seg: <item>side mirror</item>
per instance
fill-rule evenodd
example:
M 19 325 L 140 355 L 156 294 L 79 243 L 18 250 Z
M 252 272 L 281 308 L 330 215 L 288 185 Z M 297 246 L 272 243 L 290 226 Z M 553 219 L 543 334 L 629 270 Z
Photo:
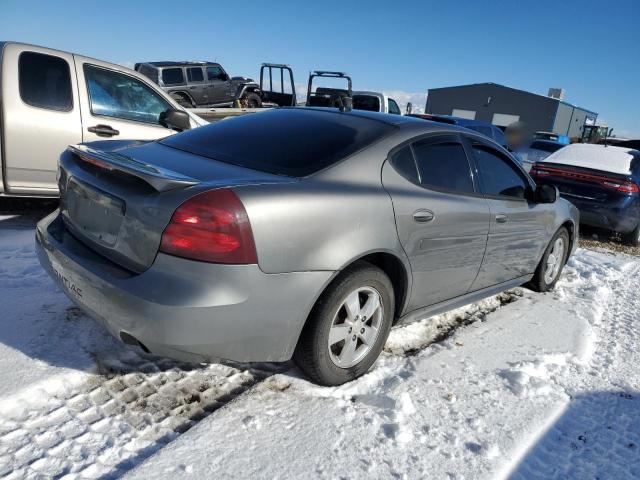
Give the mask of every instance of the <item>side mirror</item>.
M 180 132 L 191 128 L 190 117 L 186 111 L 170 108 L 160 114 L 159 121 L 160 125 Z
M 555 203 L 559 194 L 557 187 L 546 184 L 537 185 L 534 196 L 534 201 L 537 203 Z

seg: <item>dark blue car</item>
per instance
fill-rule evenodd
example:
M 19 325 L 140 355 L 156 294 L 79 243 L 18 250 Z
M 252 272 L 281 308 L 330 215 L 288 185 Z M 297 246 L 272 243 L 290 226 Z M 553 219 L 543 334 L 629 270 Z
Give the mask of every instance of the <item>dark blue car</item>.
M 620 233 L 625 242 L 635 246 L 640 245 L 640 151 L 621 147 L 586 144 L 574 144 L 564 147 L 531 167 L 530 173 L 538 184 L 551 184 L 557 186 L 562 196 L 573 203 L 580 210 L 580 224 L 603 228 Z
M 498 127 L 488 122 L 477 120 L 473 120 L 446 115 L 424 114 L 410 114 L 409 116 L 442 123 L 453 124 L 461 126 L 475 131 L 486 136 L 507 149 L 507 140 L 502 130 Z

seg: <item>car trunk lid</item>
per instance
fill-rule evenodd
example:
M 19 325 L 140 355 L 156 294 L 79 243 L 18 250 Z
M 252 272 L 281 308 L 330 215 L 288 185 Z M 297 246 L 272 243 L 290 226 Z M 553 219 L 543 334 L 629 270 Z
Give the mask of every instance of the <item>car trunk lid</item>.
M 192 196 L 207 190 L 224 187 L 236 187 L 252 184 L 293 182 L 297 179 L 264 173 L 175 150 L 156 143 L 137 144 L 123 148 L 115 148 L 104 141 L 104 148 L 97 148 L 96 144 L 72 146 L 61 156 L 59 185 L 61 196 L 60 209 L 67 229 L 90 248 L 128 270 L 139 273 L 147 269 L 153 262 L 158 251 L 163 232 L 176 208 Z
M 557 186 L 561 194 L 569 199 L 574 198 L 597 203 L 606 203 L 617 199 L 625 195 L 637 194 L 638 186 L 632 179 L 630 175 L 624 175 L 616 173 L 547 162 L 534 164 L 531 170 L 532 177 L 539 183 L 548 183 Z

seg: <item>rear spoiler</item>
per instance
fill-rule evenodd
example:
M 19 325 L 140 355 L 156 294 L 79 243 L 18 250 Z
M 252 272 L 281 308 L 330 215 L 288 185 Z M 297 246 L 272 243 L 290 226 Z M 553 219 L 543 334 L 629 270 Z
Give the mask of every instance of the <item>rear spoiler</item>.
M 195 179 L 170 170 L 148 164 L 127 156 L 114 152 L 107 152 L 94 149 L 85 145 L 70 145 L 69 150 L 84 161 L 104 169 L 122 172 L 139 178 L 147 183 L 157 191 L 162 192 L 177 188 L 181 188 L 195 185 L 201 182 Z

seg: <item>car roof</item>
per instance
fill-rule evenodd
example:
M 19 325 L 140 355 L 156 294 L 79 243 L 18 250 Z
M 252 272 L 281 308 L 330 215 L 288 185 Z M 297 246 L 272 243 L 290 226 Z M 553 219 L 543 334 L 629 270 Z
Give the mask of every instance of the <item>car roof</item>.
M 201 61 L 156 61 L 154 62 L 140 62 L 140 64 L 144 64 L 151 65 L 155 67 L 173 67 L 192 66 L 219 65 L 215 62 Z

